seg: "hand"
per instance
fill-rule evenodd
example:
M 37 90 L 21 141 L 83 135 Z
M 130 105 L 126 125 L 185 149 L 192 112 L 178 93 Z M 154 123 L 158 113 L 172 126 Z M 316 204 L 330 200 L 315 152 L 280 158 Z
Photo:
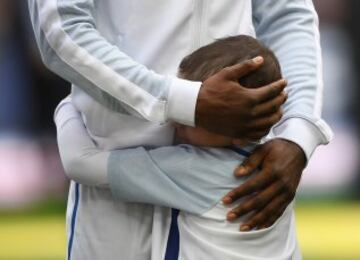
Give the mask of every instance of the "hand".
M 260 229 L 271 226 L 281 215 L 294 198 L 306 161 L 305 155 L 302 149 L 296 143 L 281 139 L 275 139 L 257 148 L 244 163 L 235 170 L 235 176 L 240 177 L 248 175 L 254 171 L 259 169 L 259 172 L 237 188 L 228 193 L 223 199 L 224 204 L 230 204 L 243 197 L 249 195 L 241 204 L 230 211 L 227 216 L 228 220 L 234 220 L 250 212 L 254 212 L 251 216 L 243 222 L 240 228 L 241 231 L 248 231 L 255 228 Z
M 197 125 L 215 133 L 233 137 L 245 139 L 249 141 L 254 141 L 268 134 L 271 127 L 281 119 L 282 115 L 281 105 L 286 101 L 287 94 L 283 91 L 287 83 L 284 79 L 275 82 L 260 88 L 252 89 L 241 86 L 237 80 L 258 68 L 263 64 L 263 58 L 258 57 L 224 69 L 209 78 L 205 80 L 200 90 L 196 106 L 195 120 Z

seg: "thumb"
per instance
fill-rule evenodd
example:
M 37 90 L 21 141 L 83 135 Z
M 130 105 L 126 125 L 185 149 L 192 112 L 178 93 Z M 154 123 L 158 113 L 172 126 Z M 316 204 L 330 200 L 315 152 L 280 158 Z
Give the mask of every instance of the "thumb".
M 238 167 L 235 169 L 234 174 L 236 177 L 240 177 L 249 175 L 250 174 L 255 170 L 260 167 L 262 163 L 265 156 L 265 153 L 263 149 L 259 148 L 260 149 L 255 149 L 253 153 Z
M 227 79 L 236 80 L 237 80 L 245 76 L 258 68 L 262 65 L 264 60 L 262 56 L 258 56 L 254 58 L 229 67 L 223 69 L 224 74 Z

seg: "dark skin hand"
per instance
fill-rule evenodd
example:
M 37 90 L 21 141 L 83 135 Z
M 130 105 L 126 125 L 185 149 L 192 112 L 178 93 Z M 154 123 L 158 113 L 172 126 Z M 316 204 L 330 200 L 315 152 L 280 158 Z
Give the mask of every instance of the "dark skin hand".
M 256 140 L 268 134 L 271 127 L 281 119 L 282 115 L 281 105 L 286 101 L 287 94 L 283 91 L 287 83 L 286 80 L 282 79 L 260 88 L 252 89 L 244 87 L 239 84 L 238 79 L 250 73 L 258 68 L 263 64 L 263 57 L 258 57 L 239 64 L 225 68 L 204 81 L 200 90 L 196 106 L 195 119 L 196 125 L 204 128 L 212 132 L 249 141 Z
M 223 199 L 224 204 L 230 204 L 241 198 L 247 196 L 241 204 L 231 210 L 227 215 L 227 219 L 231 221 L 236 219 L 248 213 L 253 212 L 243 223 L 240 228 L 241 231 L 249 231 L 255 228 L 260 229 L 270 227 L 281 215 L 294 198 L 303 171 L 306 163 L 305 155 L 302 149 L 295 143 L 282 139 L 275 139 L 258 147 L 243 164 L 235 170 L 235 176 L 240 177 L 249 175 L 257 169 L 259 170 L 258 174 L 251 177 L 244 183 L 227 194 Z

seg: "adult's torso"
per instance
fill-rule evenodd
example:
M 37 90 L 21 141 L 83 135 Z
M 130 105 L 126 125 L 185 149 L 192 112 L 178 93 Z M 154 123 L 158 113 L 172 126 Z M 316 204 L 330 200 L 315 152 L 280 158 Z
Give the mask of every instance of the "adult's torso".
M 94 2 L 96 7 L 94 13 L 97 28 L 102 36 L 112 44 L 119 48 L 123 52 L 136 61 L 157 73 L 175 75 L 181 59 L 196 49 L 213 41 L 218 38 L 240 34 L 247 34 L 254 35 L 252 21 L 251 0 L 184 0 L 180 1 L 174 0 L 102 0 Z M 160 127 L 156 124 L 151 123 L 133 116 L 127 116 L 123 113 L 109 110 L 95 101 L 78 88 L 74 87 L 73 101 L 83 114 L 88 130 L 96 142 L 104 148 L 109 149 L 117 147 L 127 147 L 145 144 L 154 145 L 165 145 L 171 141 L 171 131 L 165 126 Z M 161 135 L 161 140 L 155 137 Z M 123 137 L 126 131 L 126 138 Z M 106 138 L 111 139 L 110 143 Z
M 182 58 L 190 52 L 219 38 L 239 34 L 247 34 L 254 35 L 252 21 L 251 0 L 101 0 L 97 0 L 94 12 L 96 26 L 102 36 L 129 56 L 135 60 L 160 74 L 176 74 L 177 67 Z M 119 259 L 162 259 L 164 255 L 170 217 L 169 210 L 161 208 L 138 204 L 129 204 L 111 201 L 111 192 L 107 189 L 90 187 L 73 183 L 70 188 L 67 219 L 69 240 L 73 232 L 72 259 L 114 259 L 115 255 Z M 81 111 L 87 126 L 89 133 L 98 145 L 105 149 L 122 148 L 143 145 L 151 145 L 158 146 L 171 144 L 173 132 L 170 126 L 153 123 L 106 108 L 94 100 L 79 88 L 73 85 L 72 99 L 77 108 Z M 74 221 L 74 208 L 77 208 L 76 221 Z M 151 254 L 151 247 L 156 248 Z M 71 223 L 76 223 L 73 228 Z

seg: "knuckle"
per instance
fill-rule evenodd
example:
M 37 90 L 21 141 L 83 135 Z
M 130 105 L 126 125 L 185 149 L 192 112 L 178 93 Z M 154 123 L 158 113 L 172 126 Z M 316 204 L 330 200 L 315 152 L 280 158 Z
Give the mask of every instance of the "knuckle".
M 279 109 L 279 105 L 277 104 L 272 104 L 271 108 L 270 109 L 273 113 L 277 113 L 275 112 Z
M 253 181 L 250 186 L 250 189 L 253 191 L 257 189 L 258 189 L 258 188 L 260 185 L 260 181 L 256 179 L 254 180 Z
M 232 71 L 231 67 L 226 67 L 222 69 L 222 71 L 223 73 L 228 74 L 232 72 Z
M 248 226 L 252 228 L 255 227 L 258 221 L 257 220 L 255 216 L 254 218 L 253 218 L 246 223 Z
M 261 208 L 263 204 L 263 200 L 260 198 L 259 197 L 255 197 L 252 201 L 252 205 L 256 208 Z
M 280 176 L 279 172 L 278 170 L 273 168 L 273 170 L 272 168 L 269 172 L 269 174 L 273 180 L 276 179 L 274 180 L 278 180 Z M 282 184 L 281 181 L 280 183 Z
M 278 182 L 278 185 L 279 189 L 280 189 L 286 192 L 288 191 L 288 184 L 286 180 L 278 174 L 277 173 L 276 178 Z
M 255 164 L 254 166 L 254 162 L 249 159 L 245 162 L 244 166 L 247 168 L 252 168 L 250 169 L 254 168 Z
M 237 195 L 240 194 L 239 189 L 238 188 L 234 190 L 229 193 L 228 196 L 233 199 L 235 199 L 239 196 Z
M 225 67 L 227 68 L 223 68 L 219 73 L 215 74 L 216 75 L 220 77 L 223 77 L 224 78 L 232 73 L 232 71 L 230 67 Z
M 241 214 L 243 211 L 243 207 L 240 206 L 236 208 L 231 211 L 237 215 L 241 215 Z
M 247 97 L 247 104 L 251 107 L 252 107 L 258 103 L 258 98 L 257 96 L 252 94 L 252 95 L 248 92 L 249 93 Z M 253 108 L 252 110 L 254 110 Z
M 280 167 L 276 166 L 273 166 L 272 170 L 272 174 L 278 179 L 282 179 L 283 181 L 282 176 L 283 178 L 282 169 L 281 171 Z
M 243 212 L 245 213 L 246 211 L 246 213 L 252 210 L 253 208 L 253 204 L 250 202 L 246 203 L 243 207 Z
M 295 197 L 296 193 L 296 192 L 292 187 L 288 186 L 287 188 L 288 198 L 291 200 Z
M 254 65 L 253 61 L 251 60 L 247 60 L 243 63 L 243 67 L 246 69 L 251 69 Z
M 255 220 L 258 224 L 259 223 L 263 222 L 266 218 L 266 215 L 262 212 L 260 212 L 260 214 L 259 212 L 255 218 Z
M 226 195 L 233 199 L 235 198 L 237 194 L 237 190 L 234 190 L 230 192 Z
M 274 120 L 273 118 L 274 122 L 279 122 L 280 121 L 282 117 L 282 113 L 279 111 L 278 110 L 274 116 Z
M 291 197 L 295 196 L 295 192 L 291 186 L 292 185 L 290 185 L 284 181 L 283 180 L 282 188 L 288 198 L 293 198 Z
M 267 215 L 265 216 L 270 216 L 274 215 L 275 211 L 276 213 L 276 208 L 274 206 L 270 206 L 272 207 L 267 208 L 264 213 L 265 214 Z
M 269 90 L 269 95 L 272 95 L 270 96 L 275 97 L 278 92 L 278 90 L 279 86 L 275 84 L 274 84 L 270 86 L 269 87 L 269 88 L 268 92 Z
M 257 117 L 259 114 L 258 110 L 255 108 L 253 108 L 250 113 L 251 117 Z M 253 100 L 252 102 L 254 102 Z
M 251 99 L 252 105 L 256 105 L 260 103 L 260 98 L 258 96 L 254 95 L 250 97 L 252 98 Z

